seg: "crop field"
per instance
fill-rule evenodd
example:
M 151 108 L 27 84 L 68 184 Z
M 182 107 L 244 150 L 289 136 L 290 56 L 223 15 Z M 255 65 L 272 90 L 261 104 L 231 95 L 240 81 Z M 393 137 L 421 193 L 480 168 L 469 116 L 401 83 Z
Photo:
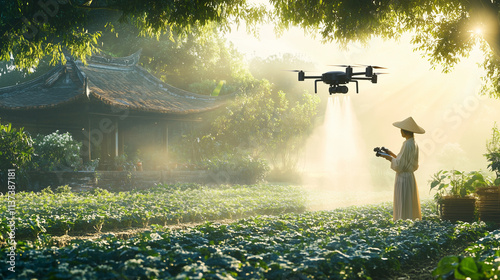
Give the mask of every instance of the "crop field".
M 16 234 L 18 238 L 34 239 L 40 234 L 61 235 L 65 234 L 107 231 L 133 227 L 145 227 L 152 223 L 162 225 L 212 220 L 233 219 L 257 215 L 274 215 L 289 212 L 301 212 L 305 210 L 305 199 L 303 191 L 299 187 L 274 185 L 230 186 L 207 187 L 196 184 L 178 184 L 176 185 L 160 185 L 150 189 L 115 193 L 100 189 L 90 192 L 75 193 L 63 188 L 55 191 L 50 190 L 39 193 L 32 193 L 21 192 L 16 194 Z M 4 237 L 9 230 L 7 220 L 9 216 L 7 209 L 7 197 L 0 197 L 2 227 L 1 232 Z
M 116 193 L 103 191 L 81 194 L 68 192 L 35 194 L 17 193 L 18 213 L 16 237 L 17 242 L 15 272 L 9 271 L 7 266 L 1 266 L 1 278 L 6 279 L 268 279 L 385 279 L 414 263 L 428 260 L 455 246 L 471 243 L 463 256 L 474 254 L 493 264 L 500 244 L 500 232 L 490 231 L 485 223 L 452 223 L 438 219 L 435 205 L 427 200 L 422 206 L 424 221 L 392 221 L 392 203 L 340 208 L 328 211 L 304 211 L 306 202 L 303 191 L 299 187 L 276 185 L 229 186 L 217 188 L 194 185 L 160 186 L 150 190 Z M 54 246 L 53 237 L 64 234 L 107 231 L 97 239 L 76 239 L 61 247 Z M 437 271 L 445 276 L 461 266 L 468 268 L 467 256 L 444 257 Z M 109 231 L 134 226 L 139 227 L 149 226 L 149 230 L 143 231 L 128 239 L 119 238 Z M 186 229 L 171 229 L 168 225 L 190 221 L 204 222 Z M 2 232 L 4 245 L 9 230 L 4 226 Z M 223 224 L 215 221 L 229 218 L 234 221 Z M 8 255 L 9 247 L 3 246 L 2 255 Z M 2 225 L 6 224 L 6 217 L 2 217 Z

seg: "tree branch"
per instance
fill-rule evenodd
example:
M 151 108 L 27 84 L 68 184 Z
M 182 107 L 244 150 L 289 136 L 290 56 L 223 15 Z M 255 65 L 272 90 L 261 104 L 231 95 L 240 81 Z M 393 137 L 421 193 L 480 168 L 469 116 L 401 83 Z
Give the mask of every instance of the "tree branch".
M 71 0 L 68 0 L 69 4 L 74 7 L 79 9 L 92 10 L 102 10 L 117 11 L 122 12 L 122 10 L 118 7 L 93 7 L 85 5 L 79 5 L 73 4 Z
M 471 2 L 470 13 L 472 22 L 476 22 L 481 24 L 486 27 L 484 31 L 483 29 L 484 38 L 492 50 L 495 55 L 500 59 L 500 27 L 499 12 L 498 7 L 493 4 L 490 0 L 473 0 Z

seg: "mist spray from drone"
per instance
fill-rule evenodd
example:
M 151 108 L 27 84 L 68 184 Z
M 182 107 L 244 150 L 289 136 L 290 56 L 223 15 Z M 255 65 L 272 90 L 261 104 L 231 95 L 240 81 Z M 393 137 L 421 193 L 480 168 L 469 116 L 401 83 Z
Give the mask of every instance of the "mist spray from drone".
M 325 114 L 324 122 L 316 128 L 306 145 L 304 164 L 304 185 L 314 191 L 320 201 L 312 202 L 317 205 L 321 205 L 320 209 L 330 209 L 346 205 L 346 201 L 358 203 L 372 203 L 374 189 L 371 177 L 369 164 L 371 156 L 367 152 L 372 150 L 366 147 L 361 131 L 361 127 L 354 112 L 351 95 L 335 95 L 328 98 Z

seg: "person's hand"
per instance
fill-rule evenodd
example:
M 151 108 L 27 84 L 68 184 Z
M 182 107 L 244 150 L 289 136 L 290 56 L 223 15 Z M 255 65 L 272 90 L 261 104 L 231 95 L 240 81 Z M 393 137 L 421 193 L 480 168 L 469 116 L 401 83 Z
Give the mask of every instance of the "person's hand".
M 389 155 L 382 155 L 382 157 L 389 161 L 392 161 L 393 157 Z
M 385 151 L 385 152 L 391 156 L 391 157 L 390 159 L 386 158 L 386 159 L 391 160 L 393 160 L 391 159 L 396 157 L 396 156 L 392 151 L 386 148 Z

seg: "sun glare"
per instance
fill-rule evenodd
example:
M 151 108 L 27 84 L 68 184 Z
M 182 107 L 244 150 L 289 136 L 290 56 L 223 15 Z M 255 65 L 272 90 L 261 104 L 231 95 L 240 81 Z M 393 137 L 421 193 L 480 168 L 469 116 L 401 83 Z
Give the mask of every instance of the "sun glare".
M 483 33 L 483 29 L 481 27 L 477 27 L 473 29 L 472 32 L 474 35 L 481 36 Z

